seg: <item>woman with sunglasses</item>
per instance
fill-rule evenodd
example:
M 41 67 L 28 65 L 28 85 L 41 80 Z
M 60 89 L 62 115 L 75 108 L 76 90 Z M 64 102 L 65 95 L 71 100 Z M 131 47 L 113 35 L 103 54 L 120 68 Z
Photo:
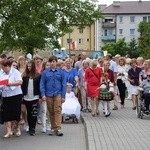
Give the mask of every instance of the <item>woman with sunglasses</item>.
M 148 113 L 149 115 L 150 110 L 149 112 L 150 98 L 150 69 L 147 73 L 147 79 L 143 81 L 140 85 L 140 86 L 142 89 L 141 90 L 143 91 L 143 95 L 145 107 L 145 113 Z

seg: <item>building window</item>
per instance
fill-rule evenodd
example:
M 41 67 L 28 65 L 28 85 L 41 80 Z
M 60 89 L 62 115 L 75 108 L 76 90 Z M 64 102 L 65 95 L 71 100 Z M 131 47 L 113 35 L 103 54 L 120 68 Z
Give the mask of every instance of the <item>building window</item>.
M 83 44 L 83 39 L 79 39 L 78 43 L 81 44 Z
M 122 35 L 123 33 L 123 29 L 119 29 L 119 34 Z
M 148 22 L 150 22 L 150 16 L 148 16 Z
M 67 39 L 67 44 L 72 43 L 72 39 L 67 38 L 69 39 Z
M 104 36 L 114 35 L 113 34 L 113 30 L 111 29 L 107 29 L 105 30 L 104 31 Z
M 79 33 L 83 33 L 83 28 L 81 28 L 80 30 L 79 28 Z
M 135 29 L 130 29 L 130 34 L 131 36 L 135 35 Z
M 123 23 L 123 16 L 119 16 L 119 23 Z
M 147 22 L 147 17 L 145 15 L 143 18 L 143 22 Z
M 130 16 L 130 23 L 135 23 L 135 16 Z

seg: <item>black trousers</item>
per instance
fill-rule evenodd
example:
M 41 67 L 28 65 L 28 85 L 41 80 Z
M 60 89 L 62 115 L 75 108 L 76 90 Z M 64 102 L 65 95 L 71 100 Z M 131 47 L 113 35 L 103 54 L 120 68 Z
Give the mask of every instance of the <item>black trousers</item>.
M 119 90 L 121 102 L 121 105 L 124 105 L 125 98 L 125 94 L 126 88 L 125 83 L 122 83 L 124 82 L 120 79 L 117 80 L 117 85 Z
M 37 119 L 38 104 L 38 101 L 40 100 L 35 100 L 31 101 L 25 101 L 25 103 L 27 111 L 27 118 L 29 127 L 29 131 L 35 132 L 35 130 Z
M 144 101 L 146 110 L 149 110 L 150 98 L 150 93 L 145 93 L 143 94 L 144 96 Z

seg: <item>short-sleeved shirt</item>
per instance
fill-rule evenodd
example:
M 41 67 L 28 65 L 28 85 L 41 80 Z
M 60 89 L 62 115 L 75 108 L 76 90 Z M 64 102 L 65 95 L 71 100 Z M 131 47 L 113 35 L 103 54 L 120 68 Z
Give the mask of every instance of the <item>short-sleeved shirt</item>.
M 73 86 L 74 89 L 75 85 L 75 76 L 78 76 L 78 73 L 76 68 L 73 68 L 69 71 L 68 71 L 64 69 L 65 79 L 66 77 L 66 82 L 71 83 Z
M 2 97 L 9 97 L 17 95 L 22 94 L 21 86 L 19 85 L 17 86 L 4 86 L 2 89 Z M 17 81 L 21 81 L 19 80 L 23 81 L 22 80 L 21 73 L 16 69 L 12 67 L 11 68 L 9 74 L 8 75 L 10 84 L 12 81 L 12 83 Z M 2 76 L 6 76 L 7 75 L 4 71 L 2 75 Z
M 141 70 L 141 68 L 137 67 L 136 66 L 135 71 L 133 68 L 129 69 L 128 74 L 131 80 L 133 80 L 133 82 L 130 82 L 131 84 L 135 86 L 139 86 L 139 78 Z

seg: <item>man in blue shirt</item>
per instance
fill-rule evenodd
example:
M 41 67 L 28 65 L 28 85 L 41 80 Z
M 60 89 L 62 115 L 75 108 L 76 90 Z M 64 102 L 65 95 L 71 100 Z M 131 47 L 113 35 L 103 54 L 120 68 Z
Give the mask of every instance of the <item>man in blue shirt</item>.
M 53 135 L 55 134 L 59 136 L 63 136 L 63 134 L 61 131 L 61 123 L 62 119 L 61 112 L 62 103 L 63 103 L 65 99 L 66 89 L 66 81 L 65 77 L 64 72 L 63 70 L 57 67 L 57 57 L 53 56 L 52 55 L 49 59 L 50 64 L 50 68 L 46 69 L 42 74 L 40 84 L 40 90 L 42 98 L 42 100 L 47 102 L 47 106 L 48 108 L 51 125 L 51 130 L 49 134 L 49 135 Z

